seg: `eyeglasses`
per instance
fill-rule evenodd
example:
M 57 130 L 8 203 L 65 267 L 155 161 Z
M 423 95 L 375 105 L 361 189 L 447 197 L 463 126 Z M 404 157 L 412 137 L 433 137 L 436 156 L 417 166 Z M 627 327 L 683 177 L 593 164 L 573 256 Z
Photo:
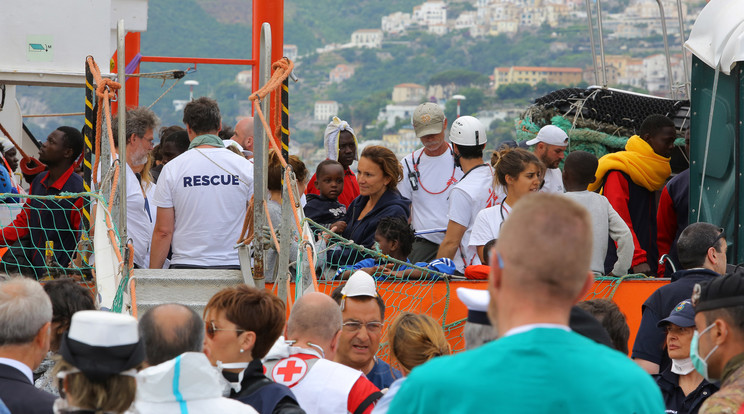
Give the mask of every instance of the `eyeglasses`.
M 368 333 L 377 334 L 381 332 L 383 326 L 383 322 L 371 322 L 363 323 L 355 321 L 350 321 L 342 324 L 343 330 L 350 333 L 354 333 L 360 331 L 362 326 L 365 326 Z
M 239 335 L 246 331 L 242 329 L 226 329 L 216 328 L 216 327 L 213 321 L 210 321 L 205 323 L 205 329 L 206 333 L 209 338 L 213 338 L 216 332 L 219 331 L 231 331 L 238 332 L 238 336 Z

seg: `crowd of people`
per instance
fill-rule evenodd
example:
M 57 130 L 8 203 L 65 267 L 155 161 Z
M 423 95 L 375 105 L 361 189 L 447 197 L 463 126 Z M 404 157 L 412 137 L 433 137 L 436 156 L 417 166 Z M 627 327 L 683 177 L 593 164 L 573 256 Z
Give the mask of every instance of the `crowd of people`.
M 201 315 L 176 302 L 151 308 L 139 319 L 96 310 L 90 292 L 69 278 L 38 284 L 48 242 L 55 244 L 53 261 L 66 268 L 80 239 L 81 198 L 56 199 L 54 208 L 42 199 L 29 199 L 13 222 L 0 231 L 7 252 L 1 257 L 7 273 L 24 275 L 0 283 L 0 413 L 93 412 L 97 413 L 238 412 L 283 413 L 384 413 L 504 411 L 734 413 L 744 404 L 744 277 L 727 267 L 725 230 L 710 223 L 688 224 L 689 171 L 671 178 L 670 157 L 677 134 L 673 121 L 661 115 L 649 116 L 623 150 L 599 158 L 585 151 L 568 151 L 569 137 L 563 129 L 547 124 L 523 145 L 502 146 L 485 162 L 486 128 L 475 116 L 461 116 L 449 123 L 439 105 L 424 102 L 413 112 L 412 125 L 423 146 L 399 160 L 389 148 L 373 145 L 361 149 L 353 127 L 334 116 L 323 134 L 327 157 L 311 175 L 300 158 L 289 156 L 306 217 L 329 231 L 379 253 L 368 258 L 349 246 L 328 249 L 326 260 L 341 285 L 330 295 L 306 292 L 289 310 L 273 293 L 239 284 L 214 294 Z M 128 109 L 125 121 L 127 226 L 135 268 L 240 269 L 236 245 L 254 190 L 252 118 L 241 119 L 232 130 L 223 126 L 217 101 L 202 97 L 186 104 L 182 126 L 160 127 L 157 115 L 145 108 Z M 457 291 L 470 312 L 463 332 L 467 351 L 454 355 L 437 316 L 400 312 L 391 317 L 376 283 L 388 278 L 427 279 L 443 273 L 488 280 L 486 292 Z M 48 168 L 31 179 L 29 194 L 46 196 L 82 192 L 83 180 L 77 173 L 83 138 L 74 127 L 61 127 L 50 134 L 38 157 Z M 621 276 L 630 273 L 671 276 L 671 282 L 654 292 L 643 304 L 641 323 L 628 358 L 630 331 L 623 314 L 611 300 L 582 301 L 597 275 Z M 257 230 L 269 251 L 265 274 L 269 282 L 278 280 L 278 247 L 268 239 L 290 237 L 291 256 L 296 256 L 299 234 L 276 234 L 282 213 L 284 175 L 279 154 L 269 153 L 267 165 L 267 211 L 274 228 Z M 377 355 L 387 342 L 388 362 Z

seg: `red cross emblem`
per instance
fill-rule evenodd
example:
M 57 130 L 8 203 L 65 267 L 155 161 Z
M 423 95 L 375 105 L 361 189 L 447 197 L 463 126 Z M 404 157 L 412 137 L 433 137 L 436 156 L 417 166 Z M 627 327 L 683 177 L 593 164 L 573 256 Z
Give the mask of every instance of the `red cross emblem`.
M 284 359 L 277 363 L 272 370 L 272 379 L 277 383 L 290 387 L 296 384 L 304 377 L 308 370 L 308 365 L 304 360 L 296 357 L 290 357 L 285 359 Z

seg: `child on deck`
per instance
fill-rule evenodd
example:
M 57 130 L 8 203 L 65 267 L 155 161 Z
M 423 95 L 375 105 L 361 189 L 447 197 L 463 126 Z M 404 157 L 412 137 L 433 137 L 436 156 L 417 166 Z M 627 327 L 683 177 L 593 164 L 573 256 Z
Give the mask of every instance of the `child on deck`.
M 374 237 L 376 246 L 382 254 L 403 262 L 410 263 L 407 256 L 411 253 L 415 234 L 409 223 L 402 217 L 385 217 L 380 220 Z M 352 266 L 341 266 L 333 279 L 348 279 L 351 274 L 360 269 L 373 276 L 377 280 L 384 280 L 391 277 L 411 280 L 432 278 L 436 279 L 437 277 L 419 269 L 393 263 L 382 264 L 373 258 L 368 258 L 358 262 Z M 441 258 L 428 263 L 424 262 L 415 263 L 415 266 L 426 268 L 436 272 L 448 274 L 453 274 L 455 270 L 454 262 L 447 258 Z
M 572 151 L 565 159 L 563 176 L 564 186 L 567 191 L 565 195 L 585 207 L 590 213 L 592 218 L 594 243 L 591 261 L 591 270 L 596 273 L 603 274 L 605 258 L 609 241 L 608 234 L 617 245 L 618 258 L 610 275 L 615 276 L 625 275 L 630 267 L 632 262 L 634 245 L 632 235 L 628 226 L 603 195 L 587 191 L 588 185 L 594 181 L 598 163 L 596 156 L 584 151 Z
M 316 181 L 315 185 L 321 195 L 311 194 L 307 194 L 307 202 L 304 208 L 304 212 L 306 217 L 327 228 L 330 228 L 331 224 L 342 221 L 346 214 L 346 206 L 337 201 L 339 196 L 343 191 L 345 174 L 342 164 L 334 160 L 324 160 L 318 166 L 315 173 Z

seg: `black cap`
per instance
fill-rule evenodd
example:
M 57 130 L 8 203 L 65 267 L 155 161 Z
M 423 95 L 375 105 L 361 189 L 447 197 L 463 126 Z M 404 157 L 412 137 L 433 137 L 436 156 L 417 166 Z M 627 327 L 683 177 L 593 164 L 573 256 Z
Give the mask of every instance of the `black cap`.
M 710 282 L 696 284 L 693 289 L 692 300 L 696 312 L 706 311 L 715 309 L 738 306 L 744 306 L 744 277 L 736 274 L 713 278 Z

